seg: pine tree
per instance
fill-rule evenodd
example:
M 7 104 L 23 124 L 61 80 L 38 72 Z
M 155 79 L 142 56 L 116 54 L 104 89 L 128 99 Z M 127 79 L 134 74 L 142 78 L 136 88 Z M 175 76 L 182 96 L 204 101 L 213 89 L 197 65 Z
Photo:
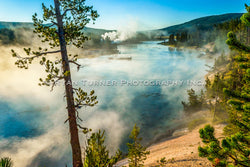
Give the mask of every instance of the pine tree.
M 0 161 L 0 167 L 13 167 L 13 163 L 11 159 L 7 157 L 3 158 L 1 158 Z
M 174 34 L 171 34 L 169 37 L 169 43 L 170 45 L 175 44 Z
M 188 90 L 187 89 L 188 97 L 188 103 L 187 103 L 183 101 L 182 102 L 183 108 L 184 106 L 184 111 L 193 111 L 190 113 L 197 111 L 198 111 L 203 108 L 202 107 L 205 102 L 204 98 L 204 94 L 203 90 L 201 90 L 200 95 L 198 95 L 194 92 L 196 91 L 192 89 Z
M 215 138 L 214 133 L 214 129 L 212 126 L 208 125 L 201 129 L 200 129 L 199 133 L 203 143 L 207 145 L 206 146 L 198 148 L 200 157 L 206 157 L 212 162 L 214 166 L 219 167 L 234 166 L 238 166 L 249 167 L 250 162 L 249 157 L 249 145 L 247 145 L 246 141 L 250 139 L 245 137 L 245 135 L 238 133 L 230 137 L 228 137 L 219 142 L 219 140 Z
M 248 46 L 242 43 L 238 40 L 237 39 L 235 34 L 232 30 L 231 32 L 229 32 L 227 36 L 228 36 L 228 38 L 226 42 L 230 47 L 231 49 L 236 50 L 247 53 L 250 53 L 250 46 Z M 250 6 L 246 5 L 245 4 L 247 12 L 248 13 L 243 14 L 241 18 L 242 23 L 246 26 L 248 27 L 248 31 L 249 31 L 250 23 Z M 250 34 L 246 34 L 248 35 L 247 37 L 247 41 L 249 41 L 249 36 Z
M 131 133 L 130 138 L 134 141 L 131 143 L 127 143 L 128 149 L 129 149 L 128 151 L 129 167 L 140 167 L 144 166 L 144 162 L 147 158 L 147 154 L 148 156 L 150 153 L 150 151 L 146 151 L 147 148 L 140 144 L 140 141 L 143 139 L 138 137 L 140 132 L 140 128 L 135 125 L 137 124 L 135 124 Z
M 104 137 L 105 131 L 102 131 L 101 133 L 100 129 L 97 133 L 92 133 L 91 137 L 87 140 L 86 156 L 85 158 L 84 167 L 111 167 L 120 159 L 121 155 L 121 151 L 118 150 L 115 155 L 110 157 L 109 154 L 109 152 L 106 147 L 104 143 L 105 141 L 105 135 Z
M 168 161 L 167 162 L 166 157 L 162 157 L 159 161 L 158 159 L 157 162 L 159 165 L 159 167 L 165 167 Z M 158 167 L 157 165 L 156 167 Z
M 29 66 L 35 58 L 40 58 L 40 64 L 45 66 L 45 70 L 48 74 L 45 79 L 40 78 L 40 82 L 39 85 L 51 86 L 51 91 L 59 80 L 64 80 L 65 89 L 67 104 L 68 118 L 70 134 L 70 140 L 72 151 L 73 167 L 82 167 L 83 165 L 78 133 L 78 127 L 80 118 L 78 117 L 77 110 L 83 106 L 94 106 L 97 102 L 93 91 L 91 91 L 89 95 L 80 88 L 73 88 L 72 83 L 70 67 L 71 63 L 77 66 L 78 70 L 81 66 L 77 62 L 78 55 L 73 56 L 67 52 L 67 45 L 72 45 L 78 48 L 83 47 L 84 41 L 88 40 L 83 31 L 86 25 L 91 20 L 95 21 L 98 16 L 97 12 L 90 6 L 85 6 L 85 0 L 54 0 L 54 6 L 47 7 L 42 3 L 43 13 L 43 19 L 38 19 L 36 14 L 33 15 L 34 28 L 34 33 L 38 35 L 42 42 L 48 42 L 51 50 L 50 51 L 46 48 L 40 47 L 35 51 L 30 48 L 23 48 L 27 55 L 27 57 L 22 57 L 13 50 L 12 51 L 12 55 L 18 59 L 15 64 L 20 68 L 28 69 Z M 55 53 L 61 53 L 61 59 L 54 61 L 48 60 L 48 56 Z
M 239 42 L 234 34 L 231 31 L 228 36 L 227 44 L 231 47 L 230 48 L 235 50 L 240 51 L 239 56 L 234 57 L 233 67 L 235 68 L 228 72 L 231 74 L 231 79 L 227 86 L 223 90 L 225 96 L 227 96 L 228 101 L 227 101 L 229 109 L 230 120 L 229 124 L 225 129 L 225 131 L 231 131 L 231 134 L 220 142 L 214 136 L 214 128 L 210 126 L 206 126 L 204 129 L 200 129 L 200 136 L 202 140 L 206 145 L 203 147 L 199 147 L 199 152 L 201 157 L 206 157 L 213 162 L 214 166 L 243 166 L 250 167 L 250 125 L 249 121 L 250 111 L 250 87 L 249 89 L 250 82 L 249 55 L 250 51 L 248 46 Z M 246 6 L 248 13 L 243 15 L 241 18 L 246 25 L 249 26 L 250 20 L 250 7 Z M 239 75 L 232 75 L 235 71 L 241 74 Z
M 8 44 L 13 43 L 16 38 L 15 33 L 13 30 L 7 28 L 4 28 L 0 29 L 0 40 L 1 44 Z
M 179 42 L 180 42 L 180 34 L 178 32 L 176 35 L 176 41 Z

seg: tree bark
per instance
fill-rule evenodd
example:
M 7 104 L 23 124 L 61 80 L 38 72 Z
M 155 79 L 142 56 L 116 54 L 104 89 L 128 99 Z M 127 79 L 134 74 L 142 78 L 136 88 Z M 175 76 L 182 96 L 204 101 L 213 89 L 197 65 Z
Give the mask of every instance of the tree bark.
M 74 101 L 73 90 L 71 78 L 71 74 L 69 73 L 69 75 L 65 76 L 65 87 L 67 103 L 68 119 L 69 123 L 70 137 L 70 141 L 72 150 L 73 166 L 74 167 L 83 167 L 81 152 L 81 149 L 79 139 L 77 123 L 76 118 L 76 113 Z M 61 53 L 62 61 L 62 66 L 64 74 L 66 71 L 70 72 L 69 60 L 68 59 L 66 44 L 64 33 L 63 24 L 63 17 L 61 14 L 60 8 L 60 4 L 59 0 L 54 0 L 56 15 L 58 27 L 58 33 L 60 44 Z
M 247 43 L 248 47 L 250 43 L 250 28 L 248 26 L 247 28 Z

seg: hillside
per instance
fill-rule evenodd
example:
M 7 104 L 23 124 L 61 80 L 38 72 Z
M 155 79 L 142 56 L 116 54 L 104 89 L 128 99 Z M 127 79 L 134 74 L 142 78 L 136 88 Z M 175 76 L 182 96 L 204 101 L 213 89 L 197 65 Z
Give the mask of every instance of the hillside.
M 11 29 L 20 28 L 33 28 L 33 23 L 29 22 L 6 22 L 0 21 L 0 29 L 5 28 Z M 114 30 L 112 30 L 98 29 L 86 27 L 85 30 L 86 33 L 93 33 L 97 35 L 101 35 L 107 32 L 110 32 Z
M 207 30 L 212 28 L 214 24 L 217 24 L 222 23 L 226 21 L 228 21 L 232 19 L 236 19 L 241 17 L 243 13 L 227 13 L 229 14 L 216 15 L 204 17 L 198 18 L 181 24 L 168 27 L 156 30 L 159 31 L 165 31 L 171 34 L 172 33 L 180 32 L 183 31 L 187 31 L 191 32 L 196 30 L 197 27 L 201 28 L 199 29 Z
M 198 18 L 178 25 L 175 25 L 168 27 L 156 30 L 148 31 L 141 31 L 141 33 L 151 34 L 151 38 L 152 37 L 159 34 L 157 33 L 160 32 L 164 31 L 170 34 L 173 33 L 184 31 L 188 31 L 190 32 L 195 31 L 199 26 L 199 29 L 206 30 L 210 29 L 216 24 L 222 23 L 229 20 L 234 19 L 240 18 L 242 14 L 243 13 L 230 13 L 228 14 L 216 15 Z M 12 29 L 19 28 L 33 28 L 33 24 L 29 22 L 1 22 L 0 20 L 0 29 L 3 28 L 8 28 Z M 86 33 L 94 34 L 99 36 L 107 32 L 115 31 L 113 30 L 98 29 L 86 27 L 85 30 Z
M 5 22 L 1 21 L 0 24 L 0 29 L 5 28 L 13 29 L 16 28 L 31 28 L 33 27 L 33 23 L 25 22 Z
M 159 167 L 157 161 L 164 157 L 166 158 L 167 162 L 164 167 L 212 167 L 212 164 L 205 158 L 203 158 L 199 157 L 198 152 L 198 146 L 202 145 L 202 143 L 198 132 L 200 128 L 204 127 L 204 125 L 200 125 L 200 126 L 191 131 L 184 130 L 179 134 L 183 134 L 181 135 L 178 134 L 170 139 L 153 145 L 148 148 L 150 152 L 150 154 L 144 164 L 145 166 L 146 167 Z M 215 136 L 218 137 L 222 137 L 223 135 L 223 129 L 225 125 L 221 124 L 214 126 L 216 130 Z M 116 167 L 128 166 L 128 161 L 127 159 L 123 159 L 116 164 Z

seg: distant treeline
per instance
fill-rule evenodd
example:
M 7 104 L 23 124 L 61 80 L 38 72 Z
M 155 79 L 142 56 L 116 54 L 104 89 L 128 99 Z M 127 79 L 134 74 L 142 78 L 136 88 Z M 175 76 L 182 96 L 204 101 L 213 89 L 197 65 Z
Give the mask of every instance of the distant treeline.
M 213 42 L 217 40 L 225 41 L 227 37 L 227 33 L 230 31 L 237 32 L 237 36 L 240 41 L 246 44 L 250 44 L 250 40 L 249 38 L 250 34 L 249 31 L 245 25 L 241 23 L 240 19 L 232 19 L 232 20 L 224 22 L 225 23 L 216 24 L 210 28 L 200 25 L 196 25 L 195 30 L 196 31 L 190 31 L 186 30 L 178 31 L 169 35 L 169 41 L 164 43 L 166 44 L 180 46 L 184 46 L 182 45 L 189 46 L 196 46 L 200 47 L 208 43 Z
M 192 112 L 198 111 L 205 108 L 209 108 L 211 110 L 220 110 L 220 112 L 214 112 L 219 115 L 219 113 L 225 114 L 226 109 L 224 104 L 219 103 L 218 99 L 226 98 L 223 92 L 223 88 L 226 84 L 234 84 L 243 79 L 240 73 L 238 74 L 239 67 L 235 66 L 236 57 L 239 57 L 238 53 L 233 51 L 226 55 L 223 51 L 220 56 L 215 59 L 214 65 L 210 68 L 212 72 L 216 74 L 212 81 L 207 78 L 206 82 L 205 91 L 202 90 L 199 94 L 192 89 L 187 91 L 188 95 L 188 102 L 182 102 L 185 111 L 187 112 L 194 111 Z M 237 39 L 244 44 L 250 46 L 250 32 L 245 25 L 241 23 L 240 19 L 233 19 L 233 20 L 226 22 L 220 24 L 214 25 L 215 33 L 211 32 L 211 35 L 215 34 L 219 35 L 223 38 L 227 38 L 226 34 L 230 31 L 234 32 L 237 35 Z M 232 77 L 230 82 L 228 83 L 225 82 L 224 78 L 226 73 L 234 74 L 234 77 Z M 215 37 L 211 37 L 211 42 L 217 38 Z M 175 44 L 182 41 L 174 40 Z M 187 44 L 190 44 L 187 37 Z M 222 73 L 223 70 L 223 74 L 215 73 L 219 72 Z M 210 42 L 209 38 L 206 42 Z M 225 42 L 227 40 L 224 40 L 224 44 Z M 217 107 L 214 106 L 217 105 Z M 224 36 L 225 33 L 225 37 Z
M 19 28 L 13 29 L 7 28 L 3 28 L 1 29 L 0 30 L 0 43 L 1 45 L 18 44 L 24 45 L 31 44 L 31 40 L 33 37 L 32 33 L 32 29 L 28 28 Z
M 12 30 L 6 28 L 2 28 L 4 29 L 0 29 L 0 39 L 3 44 L 6 44 L 14 42 L 16 38 L 16 36 L 13 30 Z

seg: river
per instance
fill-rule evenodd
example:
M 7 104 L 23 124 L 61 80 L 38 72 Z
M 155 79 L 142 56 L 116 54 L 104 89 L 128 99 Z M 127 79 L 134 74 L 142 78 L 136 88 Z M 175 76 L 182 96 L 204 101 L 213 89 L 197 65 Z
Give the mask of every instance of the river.
M 84 66 L 77 72 L 74 70 L 73 74 L 74 86 L 81 87 L 86 91 L 95 90 L 99 103 L 94 107 L 88 108 L 84 108 L 79 111 L 80 117 L 84 120 L 80 123 L 94 130 L 102 129 L 106 129 L 108 149 L 114 150 L 118 147 L 126 151 L 126 143 L 128 140 L 128 136 L 135 122 L 141 129 L 141 134 L 144 143 L 148 144 L 169 133 L 183 122 L 183 108 L 181 102 L 187 99 L 187 90 L 192 88 L 198 91 L 203 88 L 204 80 L 204 75 L 207 74 L 205 64 L 211 64 L 211 61 L 199 57 L 200 52 L 192 50 L 181 50 L 171 49 L 167 46 L 159 45 L 159 41 L 150 41 L 137 44 L 118 45 L 119 54 L 102 56 L 94 58 L 83 58 L 78 61 Z M 63 122 L 66 120 L 66 113 L 64 109 L 65 100 L 63 98 L 62 87 L 59 83 L 52 94 L 43 88 L 34 88 L 39 89 L 39 93 L 32 91 L 38 98 L 40 93 L 43 98 L 35 101 L 36 97 L 32 98 L 19 98 L 13 103 L 13 94 L 10 98 L 7 93 L 1 96 L 0 105 L 1 112 L 0 127 L 0 155 L 7 155 L 13 157 L 16 163 L 26 162 L 16 166 L 36 166 L 43 165 L 50 166 L 70 164 L 69 147 L 67 127 Z M 21 161 L 22 156 L 27 156 Z M 22 94 L 27 94 L 27 90 Z M 38 144 L 42 144 L 37 148 Z

